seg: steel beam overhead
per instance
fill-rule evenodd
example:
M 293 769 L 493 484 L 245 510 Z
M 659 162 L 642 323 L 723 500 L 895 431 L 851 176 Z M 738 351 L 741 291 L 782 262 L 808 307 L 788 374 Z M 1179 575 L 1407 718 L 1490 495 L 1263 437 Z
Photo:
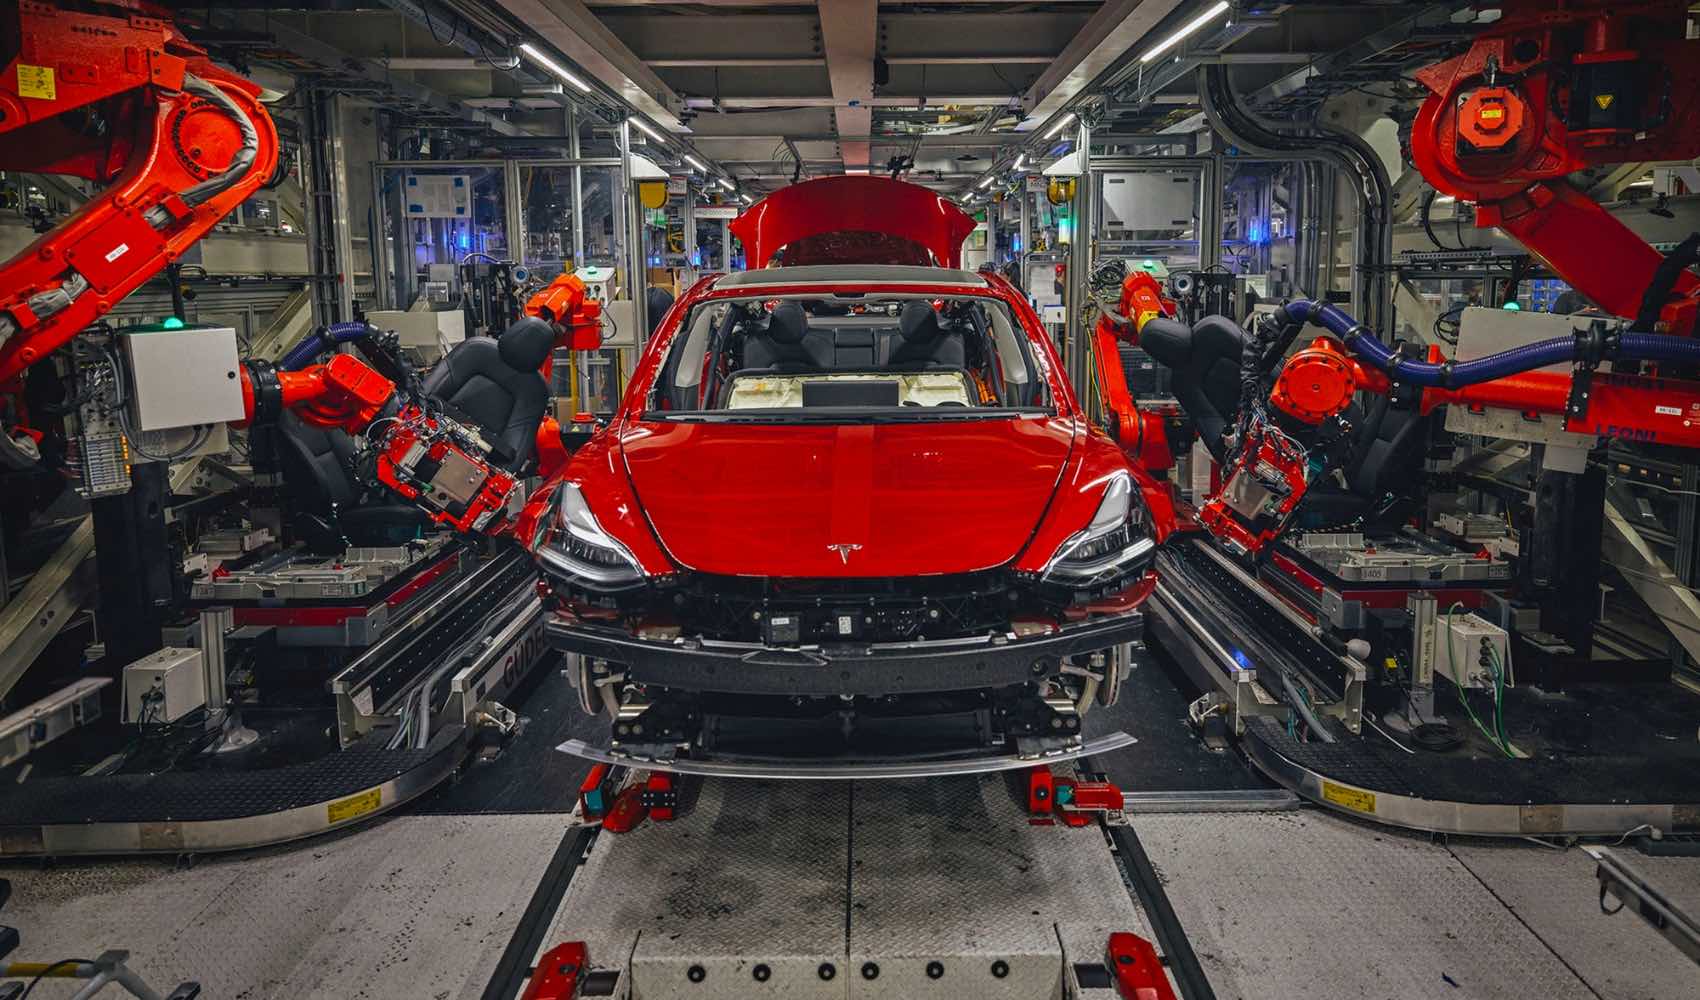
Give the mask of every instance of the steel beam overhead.
M 874 65 L 877 38 L 878 0 L 840 0 L 820 7 L 821 32 L 831 86 L 836 126 L 840 136 L 863 136 L 871 131 Z M 869 143 L 854 139 L 840 139 L 840 151 L 845 170 L 866 169 L 869 165 Z
M 674 132 L 689 131 L 677 116 L 684 107 L 683 100 L 579 0 L 500 0 L 500 6 L 518 21 L 531 27 L 540 40 L 554 47 L 623 102 L 664 129 Z
M 1030 131 L 1039 127 L 1064 108 L 1104 74 L 1112 70 L 1125 53 L 1137 45 L 1174 10 L 1181 6 L 1181 0 L 1109 0 L 1093 16 L 1021 99 L 1027 116 L 1017 127 L 1018 131 Z
M 278 21 L 267 19 L 263 24 L 245 23 L 243 27 L 256 27 L 294 58 L 315 64 L 337 76 L 358 78 L 394 95 L 399 104 L 411 105 L 439 115 L 459 118 L 503 136 L 522 136 L 528 134 L 524 129 L 499 117 L 478 109 L 469 102 L 448 97 L 424 85 L 397 77 L 382 60 L 357 57 Z M 256 53 L 257 58 L 269 62 L 276 62 L 264 53 Z M 236 24 L 235 18 L 228 18 L 227 23 Z M 375 103 L 382 103 L 382 97 L 375 97 Z

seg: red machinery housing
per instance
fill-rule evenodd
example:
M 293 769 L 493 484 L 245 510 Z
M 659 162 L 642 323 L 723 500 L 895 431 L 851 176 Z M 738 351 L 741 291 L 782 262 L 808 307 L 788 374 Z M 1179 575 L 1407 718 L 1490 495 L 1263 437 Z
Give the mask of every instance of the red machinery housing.
M 1612 314 L 1634 318 L 1663 255 L 1565 179 L 1574 172 L 1602 164 L 1691 160 L 1700 155 L 1700 39 L 1685 37 L 1689 5 L 1679 0 L 1621 3 L 1608 0 L 1503 0 L 1500 19 L 1487 27 L 1464 54 L 1417 71 L 1415 78 L 1432 92 L 1417 114 L 1411 137 L 1411 158 L 1435 189 L 1477 206 L 1477 225 L 1500 227 L 1541 258 L 1560 276 Z M 1677 277 L 1671 300 L 1656 304 L 1658 317 L 1672 333 L 1693 334 L 1700 278 L 1686 271 Z
M 0 18 L 0 57 L 9 57 L 0 77 L 0 169 L 73 176 L 110 184 L 68 220 L 0 267 L 0 384 L 47 356 L 174 260 L 275 174 L 279 145 L 272 120 L 258 100 L 260 87 L 213 64 L 203 49 L 189 43 L 157 9 L 137 2 L 113 3 L 114 14 L 95 14 L 30 0 L 19 0 L 14 18 Z

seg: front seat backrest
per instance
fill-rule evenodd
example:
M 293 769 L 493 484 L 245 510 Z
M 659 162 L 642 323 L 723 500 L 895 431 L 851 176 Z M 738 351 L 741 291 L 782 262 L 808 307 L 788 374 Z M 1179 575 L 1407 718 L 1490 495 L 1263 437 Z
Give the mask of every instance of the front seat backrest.
M 346 509 L 358 501 L 360 492 L 354 475 L 355 445 L 349 435 L 339 429 L 320 428 L 304 423 L 293 412 L 285 410 L 279 417 L 276 432 L 272 437 L 279 467 L 294 502 L 308 514 L 328 515 L 336 508 Z
M 965 362 L 965 352 L 961 336 L 953 330 L 947 329 L 931 304 L 924 300 L 916 299 L 905 303 L 899 318 L 899 336 L 887 361 L 888 366 L 940 365 L 963 368 Z
M 1171 370 L 1171 387 L 1174 395 L 1194 424 L 1207 450 L 1219 463 L 1226 458 L 1221 437 L 1237 413 L 1239 397 L 1239 364 L 1248 335 L 1236 324 L 1221 316 L 1206 316 L 1193 326 L 1162 317 L 1146 321 L 1140 333 L 1140 345 L 1150 356 Z
M 760 327 L 746 336 L 743 351 L 742 369 L 773 369 L 777 371 L 817 371 L 828 367 L 815 338 L 810 336 L 807 316 L 800 302 L 788 300 L 778 304 Z
M 475 337 L 456 345 L 428 375 L 423 385 L 424 393 L 445 403 L 476 422 L 494 447 L 503 454 L 510 472 L 528 468 L 535 454 L 535 436 L 546 411 L 548 391 L 539 369 L 551 351 L 555 338 L 552 326 L 541 318 L 525 317 L 513 324 L 497 338 Z

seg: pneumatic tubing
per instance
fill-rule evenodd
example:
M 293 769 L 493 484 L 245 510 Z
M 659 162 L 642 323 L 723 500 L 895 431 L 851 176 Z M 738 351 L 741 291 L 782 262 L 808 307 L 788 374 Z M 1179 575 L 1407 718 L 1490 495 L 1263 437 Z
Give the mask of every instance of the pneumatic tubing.
M 1310 321 L 1336 335 L 1354 355 L 1396 380 L 1424 387 L 1458 388 L 1483 383 L 1559 363 L 1573 362 L 1584 358 L 1588 349 L 1582 337 L 1557 337 L 1463 362 L 1432 363 L 1403 357 L 1378 339 L 1375 333 L 1332 304 L 1315 300 L 1296 300 L 1282 306 L 1276 319 L 1299 325 Z M 1634 361 L 1664 361 L 1700 364 L 1700 341 L 1668 335 L 1625 332 L 1609 357 Z

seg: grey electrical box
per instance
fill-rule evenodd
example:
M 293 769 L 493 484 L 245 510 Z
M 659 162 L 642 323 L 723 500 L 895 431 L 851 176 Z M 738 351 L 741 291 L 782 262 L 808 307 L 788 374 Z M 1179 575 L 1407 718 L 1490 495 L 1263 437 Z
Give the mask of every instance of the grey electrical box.
M 205 678 L 201 650 L 188 648 L 166 647 L 126 666 L 122 673 L 124 706 L 123 723 L 161 724 L 174 722 L 206 704 Z
M 229 327 L 129 330 L 119 337 L 126 367 L 129 415 L 135 431 L 155 431 L 242 420 L 245 416 L 236 333 Z

